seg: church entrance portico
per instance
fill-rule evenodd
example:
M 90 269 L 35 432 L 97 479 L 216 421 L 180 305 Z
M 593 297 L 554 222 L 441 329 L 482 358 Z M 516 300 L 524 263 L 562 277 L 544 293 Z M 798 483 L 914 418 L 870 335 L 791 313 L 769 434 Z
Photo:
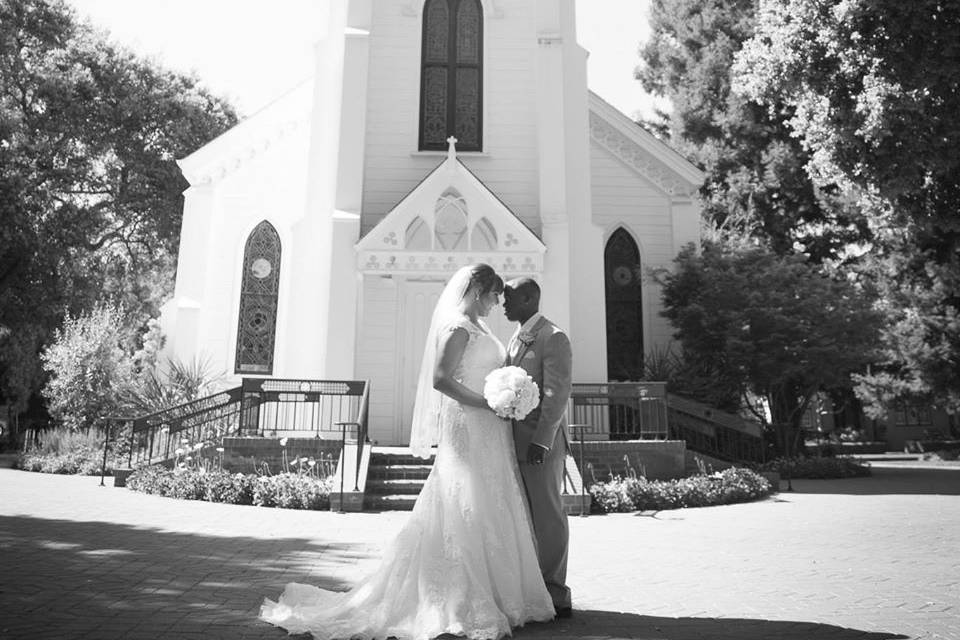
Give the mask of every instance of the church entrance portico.
M 506 279 L 521 276 L 539 277 L 543 270 L 544 244 L 456 158 L 452 142 L 446 159 L 356 244 L 357 268 L 361 275 L 358 310 L 356 366 L 358 378 L 371 379 L 370 434 L 380 444 L 407 444 L 419 370 L 432 312 L 445 283 L 458 268 L 472 263 L 487 262 Z M 498 307 L 486 320 L 492 332 L 505 342 L 514 330 Z

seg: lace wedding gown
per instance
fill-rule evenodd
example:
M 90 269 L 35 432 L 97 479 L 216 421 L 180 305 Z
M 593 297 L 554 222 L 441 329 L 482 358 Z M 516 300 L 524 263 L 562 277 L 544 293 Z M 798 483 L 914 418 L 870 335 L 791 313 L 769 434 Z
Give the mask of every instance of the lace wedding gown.
M 542 579 L 509 425 L 490 411 L 463 406 L 445 396 L 441 409 L 440 436 L 435 462 L 408 521 L 386 550 L 380 567 L 348 592 L 338 593 L 299 583 L 288 584 L 278 602 L 265 600 L 260 617 L 293 633 L 309 632 L 319 639 L 388 638 L 426 640 L 445 633 L 476 639 L 498 639 L 526 622 L 551 620 L 555 611 Z M 481 392 L 486 374 L 504 363 L 504 347 L 493 335 L 465 320 L 455 324 L 467 330 L 470 337 L 455 377 L 468 387 Z

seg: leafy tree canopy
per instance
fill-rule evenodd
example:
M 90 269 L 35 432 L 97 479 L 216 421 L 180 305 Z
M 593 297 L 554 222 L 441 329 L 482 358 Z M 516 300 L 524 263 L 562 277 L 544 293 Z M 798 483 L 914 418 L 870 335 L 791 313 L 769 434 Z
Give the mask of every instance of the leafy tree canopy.
M 880 318 L 871 306 L 871 294 L 844 277 L 825 275 L 821 267 L 802 255 L 780 256 L 760 244 L 728 242 L 721 244 L 707 240 L 699 253 L 691 245 L 677 257 L 675 272 L 663 274 L 665 317 L 670 318 L 687 359 L 705 364 L 739 389 L 741 403 L 776 432 L 781 453 L 792 453 L 804 411 L 814 394 L 822 389 L 851 387 L 850 375 L 864 370 L 874 357 Z
M 90 308 L 97 297 L 117 297 L 142 320 L 153 314 L 170 287 L 182 211 L 182 191 L 187 187 L 174 160 L 185 156 L 236 123 L 234 109 L 199 86 L 197 78 L 175 74 L 110 43 L 105 36 L 79 20 L 62 0 L 0 0 L 0 392 L 0 397 L 23 405 L 40 384 L 39 352 L 67 312 Z
M 830 183 L 814 184 L 804 170 L 810 156 L 786 125 L 793 112 L 783 103 L 769 110 L 731 90 L 731 66 L 742 45 L 754 34 L 755 4 L 752 0 L 653 0 L 651 7 L 652 38 L 640 51 L 642 62 L 636 73 L 648 91 L 669 97 L 674 109 L 670 114 L 660 114 L 676 148 L 706 171 L 707 179 L 702 190 L 707 224 L 738 235 L 748 235 L 766 242 L 778 253 L 805 252 L 817 261 L 843 256 L 848 244 L 860 242 L 869 232 L 857 209 L 837 197 L 837 188 Z
M 960 407 L 960 154 L 960 21 L 960 4 L 944 0 L 850 0 L 827 2 L 816 0 L 761 0 L 755 33 L 738 54 L 734 68 L 738 93 L 763 104 L 771 114 L 789 107 L 788 125 L 808 155 L 807 170 L 816 185 L 839 185 L 845 198 L 867 213 L 874 239 L 867 257 L 887 318 L 882 366 L 862 379 L 861 392 L 882 414 L 882 404 L 898 398 L 921 398 L 955 413 Z

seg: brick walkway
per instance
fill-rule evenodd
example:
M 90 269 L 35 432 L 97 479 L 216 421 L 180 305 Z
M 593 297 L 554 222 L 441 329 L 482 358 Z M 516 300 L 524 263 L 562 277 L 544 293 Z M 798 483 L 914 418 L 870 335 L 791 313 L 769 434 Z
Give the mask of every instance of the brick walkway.
M 518 639 L 573 638 L 621 638 L 687 640 L 763 639 L 812 640 L 960 639 L 960 560 L 956 532 L 960 530 L 960 470 L 879 468 L 873 478 L 838 481 L 794 481 L 796 492 L 758 503 L 652 514 L 572 517 L 571 581 L 577 610 L 572 621 L 530 626 L 515 633 Z M 343 515 L 177 501 L 99 485 L 99 478 L 62 477 L 0 469 L 0 638 L 195 639 L 285 638 L 285 633 L 255 619 L 262 596 L 276 596 L 284 583 L 297 580 L 332 588 L 346 587 L 375 565 L 381 542 L 393 535 L 408 515 L 404 512 Z

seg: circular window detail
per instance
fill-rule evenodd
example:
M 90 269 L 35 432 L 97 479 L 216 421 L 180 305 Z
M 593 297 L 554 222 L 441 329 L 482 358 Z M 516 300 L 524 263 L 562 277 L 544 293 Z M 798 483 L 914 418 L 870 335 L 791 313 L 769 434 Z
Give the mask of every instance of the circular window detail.
M 258 279 L 263 279 L 269 276 L 272 271 L 272 265 L 266 258 L 257 258 L 252 263 L 250 269 L 252 275 Z
M 612 278 L 615 284 L 619 286 L 627 286 L 633 281 L 633 272 L 629 267 L 620 265 L 614 268 L 612 274 Z

